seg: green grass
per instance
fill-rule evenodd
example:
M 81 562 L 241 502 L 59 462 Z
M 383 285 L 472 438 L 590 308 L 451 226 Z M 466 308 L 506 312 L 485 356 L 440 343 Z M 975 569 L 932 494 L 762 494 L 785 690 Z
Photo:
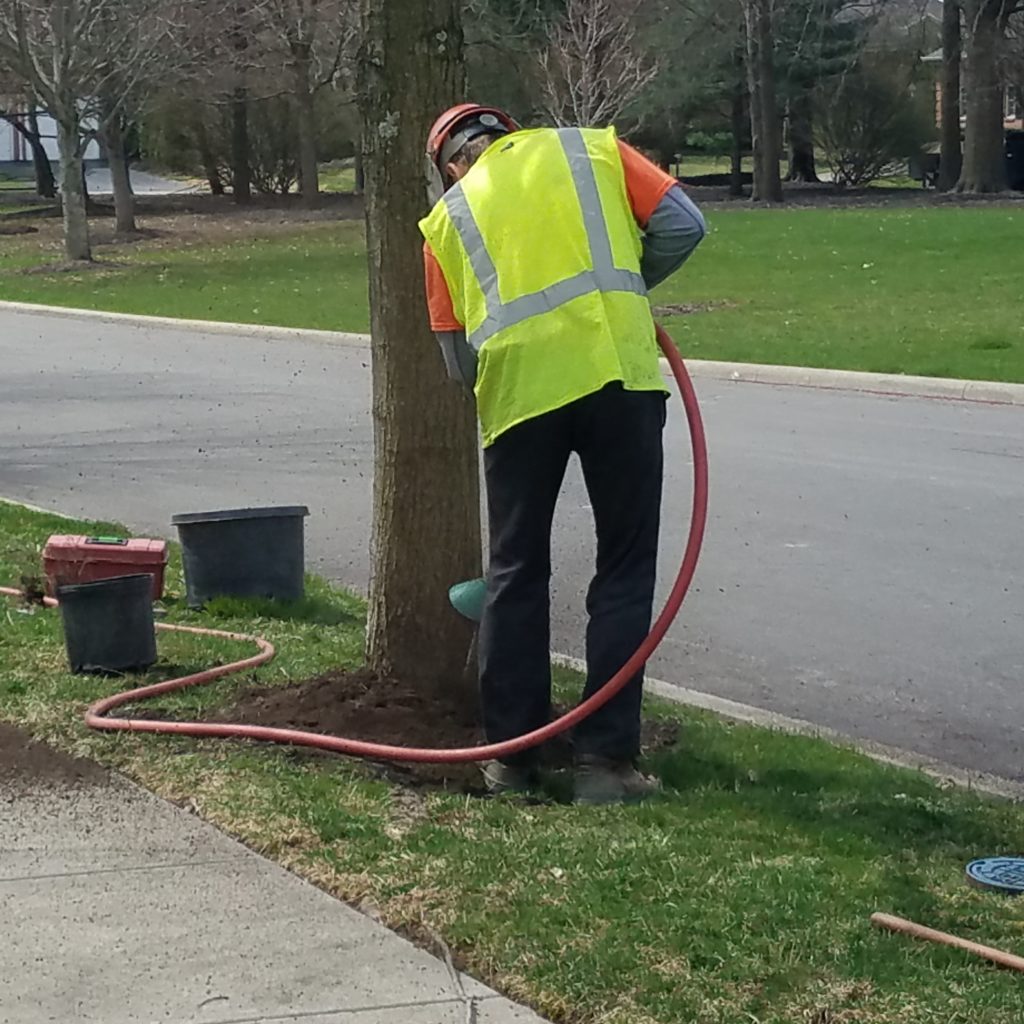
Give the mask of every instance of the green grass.
M 653 293 L 654 304 L 681 302 L 731 302 L 735 306 L 693 316 L 668 318 L 668 326 L 685 355 L 700 358 L 1024 382 L 1024 326 L 1020 314 L 1016 265 L 1024 224 L 1024 208 L 958 208 L 934 209 L 805 209 L 782 211 L 711 211 L 708 218 L 712 233 L 685 269 Z
M 1020 316 L 1019 253 L 1024 230 L 1024 206 L 884 209 L 709 210 L 710 236 L 686 267 L 653 294 L 654 304 L 713 303 L 712 312 L 669 318 L 669 328 L 689 357 L 1024 382 L 1024 327 Z M 69 275 L 22 275 L 16 271 L 43 259 L 37 240 L 6 239 L 0 254 L 0 298 L 130 312 L 364 332 L 368 326 L 363 235 L 359 222 L 312 224 L 292 234 L 154 250 L 142 245 L 103 252 L 104 257 L 131 262 L 129 267 Z
M 209 244 L 196 242 L 180 248 L 147 249 L 143 246 L 105 248 L 96 255 L 109 263 L 123 263 L 72 273 L 27 276 L 17 272 L 40 261 L 39 244 L 14 238 L 0 253 L 0 299 L 24 301 L 140 314 L 365 332 L 368 322 L 365 249 L 362 222 L 313 223 L 290 235 L 265 235 L 254 229 L 253 238 Z M 42 259 L 52 263 L 61 260 L 60 250 L 51 249 Z
M 372 902 L 386 921 L 422 934 L 426 927 L 442 935 L 469 969 L 558 1021 L 588 1024 L 1017 1024 L 1022 1014 L 1020 980 L 955 951 L 876 933 L 867 922 L 871 911 L 886 910 L 1001 947 L 1020 950 L 1024 942 L 1024 906 L 965 885 L 962 865 L 977 854 L 1019 853 L 1024 845 L 1024 812 L 1014 805 L 940 788 L 915 773 L 884 766 L 825 742 L 726 724 L 708 715 L 653 703 L 651 713 L 682 718 L 685 739 L 651 766 L 663 778 L 667 794 L 643 807 L 599 809 L 499 801 L 395 790 L 359 765 L 275 748 L 86 732 L 78 717 L 86 703 L 122 684 L 65 674 L 57 614 L 40 610 L 26 615 L 12 603 L 0 606 L 0 715 L 64 747 L 117 767 L 170 799 L 191 803 L 204 817 L 342 898 Z M 279 660 L 258 673 L 265 682 L 281 682 L 359 658 L 362 629 L 359 603 L 313 580 L 308 603 L 288 609 L 227 603 L 203 615 L 182 610 L 180 565 L 176 554 L 169 577 L 169 619 L 265 633 L 281 647 Z M 0 580 L 36 571 L 40 547 L 51 532 L 113 532 L 113 524 L 77 524 L 0 504 Z M 161 676 L 238 654 L 239 646 L 161 636 Z M 239 684 L 224 683 L 176 699 L 198 714 Z
M 349 161 L 344 164 L 328 164 L 321 167 L 320 172 L 320 186 L 322 192 L 353 192 L 355 188 L 355 170 L 353 164 Z
M 30 202 L 9 203 L 3 202 L 3 196 L 0 196 L 0 214 L 5 215 L 9 220 L 31 218 L 34 222 L 48 214 L 56 216 L 59 212 L 59 206 L 51 201 L 34 199 Z

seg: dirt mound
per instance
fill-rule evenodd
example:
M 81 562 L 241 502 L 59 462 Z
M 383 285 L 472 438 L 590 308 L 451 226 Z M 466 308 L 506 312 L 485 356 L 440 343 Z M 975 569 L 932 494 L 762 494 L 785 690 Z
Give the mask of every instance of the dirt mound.
M 106 783 L 108 777 L 105 771 L 93 762 L 68 756 L 32 738 L 22 731 L 8 724 L 0 723 L 0 799 L 18 796 L 43 787 L 72 788 Z
M 293 685 L 251 688 L 241 693 L 233 705 L 212 718 L 217 721 L 293 728 L 401 746 L 440 748 L 469 747 L 483 743 L 477 702 L 461 700 L 457 693 L 431 694 L 392 680 L 381 679 L 364 669 L 352 672 L 337 670 Z M 386 764 L 380 766 L 391 779 L 411 786 L 438 786 L 470 793 L 482 793 L 479 771 L 475 765 Z M 644 746 L 649 753 L 674 745 L 679 736 L 679 723 L 650 721 L 644 722 Z M 570 767 L 572 760 L 571 740 L 559 736 L 541 748 L 541 760 L 549 770 Z M 565 709 L 555 708 L 556 716 Z

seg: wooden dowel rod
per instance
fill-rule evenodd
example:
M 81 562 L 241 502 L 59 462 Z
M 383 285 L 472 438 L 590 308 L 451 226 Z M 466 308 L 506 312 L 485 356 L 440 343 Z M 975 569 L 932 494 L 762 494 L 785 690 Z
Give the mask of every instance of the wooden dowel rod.
M 882 913 L 874 913 L 871 918 L 872 924 L 889 931 L 905 934 L 920 939 L 960 949 L 988 960 L 1000 966 L 1024 973 L 1024 958 L 947 933 L 935 930 L 902 918 Z

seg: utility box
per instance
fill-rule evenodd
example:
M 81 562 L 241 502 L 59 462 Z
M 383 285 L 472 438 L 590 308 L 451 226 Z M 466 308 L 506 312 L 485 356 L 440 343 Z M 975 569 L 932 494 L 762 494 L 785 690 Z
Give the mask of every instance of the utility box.
M 141 538 L 93 537 L 78 535 L 52 535 L 43 549 L 43 565 L 48 596 L 55 597 L 59 586 L 68 586 L 136 574 L 149 574 L 152 578 L 153 600 L 160 600 L 163 594 L 164 577 L 168 554 L 167 541 Z

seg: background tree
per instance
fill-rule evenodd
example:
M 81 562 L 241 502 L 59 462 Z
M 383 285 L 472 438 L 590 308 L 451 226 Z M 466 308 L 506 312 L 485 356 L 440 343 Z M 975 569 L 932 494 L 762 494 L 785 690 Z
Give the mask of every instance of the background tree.
M 985 193 L 1003 191 L 1007 186 L 1004 132 L 1004 102 L 1006 83 L 1007 34 L 1013 16 L 1024 7 L 1024 0 L 961 0 L 964 19 L 966 46 L 966 123 L 962 169 L 957 191 Z
M 892 53 L 873 53 L 866 56 L 835 85 L 827 89 L 820 106 L 820 137 L 836 184 L 840 187 L 856 187 L 865 185 L 921 151 L 934 132 L 934 103 L 928 90 L 921 90 L 910 96 L 907 76 L 914 71 L 894 60 Z
M 361 0 L 362 34 L 358 65 L 366 187 L 366 212 L 371 311 L 374 447 L 373 523 L 367 652 L 368 665 L 378 673 L 422 686 L 451 688 L 465 678 L 471 632 L 447 604 L 447 591 L 451 583 L 479 575 L 481 554 L 477 434 L 473 404 L 445 375 L 440 355 L 427 323 L 422 268 L 422 240 L 416 223 L 429 207 L 423 152 L 427 132 L 437 114 L 465 96 L 463 41 L 459 0 Z
M 944 0 L 942 30 L 942 60 L 940 114 L 940 161 L 938 188 L 943 191 L 949 191 L 955 187 L 960 177 L 962 166 L 961 119 L 961 67 L 963 43 L 961 25 L 962 14 L 959 0 Z
M 84 150 L 93 131 L 102 131 L 134 90 L 155 76 L 173 51 L 175 7 L 160 0 L 0 0 L 0 56 L 56 121 L 61 162 L 61 189 L 65 250 L 68 260 L 91 259 L 83 167 Z
M 754 179 L 752 199 L 756 201 L 782 202 L 783 195 L 780 171 L 781 149 L 781 134 L 776 90 L 774 14 L 776 0 L 744 0 L 751 120 L 754 154 Z
M 319 194 L 317 94 L 337 83 L 351 54 L 357 32 L 355 0 L 262 0 L 254 6 L 258 18 L 256 30 L 268 36 L 268 60 L 285 71 L 289 81 L 298 149 L 297 166 L 299 190 L 307 207 L 315 206 Z
M 552 26 L 549 45 L 540 54 L 543 111 L 557 125 L 599 126 L 612 123 L 621 118 L 656 75 L 659 68 L 650 55 L 637 45 L 637 24 L 642 0 L 566 0 L 564 13 Z
M 39 124 L 37 104 L 30 94 L 20 95 L 20 85 L 9 72 L 6 78 L 0 73 L 0 95 L 8 97 L 8 107 L 0 106 L 0 118 L 10 124 L 22 137 L 32 153 L 36 194 L 45 198 L 53 198 L 57 195 L 56 181 L 50 160 L 46 152 Z
M 784 101 L 787 133 L 788 163 L 787 181 L 816 182 L 818 178 L 815 155 L 815 105 L 823 87 L 848 71 L 856 62 L 863 50 L 867 37 L 870 18 L 851 8 L 850 0 L 788 0 L 780 6 L 776 36 L 776 58 L 780 97 Z

